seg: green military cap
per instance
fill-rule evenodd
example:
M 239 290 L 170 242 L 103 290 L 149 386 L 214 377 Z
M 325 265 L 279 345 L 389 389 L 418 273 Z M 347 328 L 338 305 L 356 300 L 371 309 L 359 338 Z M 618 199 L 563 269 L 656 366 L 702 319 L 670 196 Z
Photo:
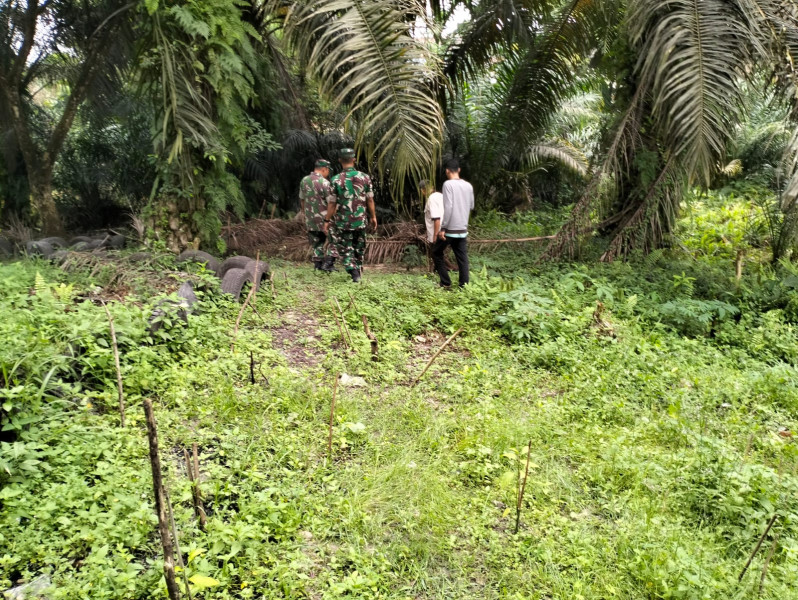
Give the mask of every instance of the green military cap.
M 351 148 L 344 148 L 339 151 L 339 157 L 343 159 L 354 159 L 356 155 L 355 150 Z
M 317 159 L 315 163 L 315 168 L 330 168 L 331 165 L 330 162 L 324 159 Z

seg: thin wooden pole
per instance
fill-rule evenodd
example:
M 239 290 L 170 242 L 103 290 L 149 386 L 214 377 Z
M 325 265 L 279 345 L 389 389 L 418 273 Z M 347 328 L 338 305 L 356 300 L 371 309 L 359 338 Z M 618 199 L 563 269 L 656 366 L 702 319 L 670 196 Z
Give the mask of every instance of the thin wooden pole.
M 256 254 L 255 264 L 252 284 L 248 294 L 238 314 L 235 324 L 233 336 L 233 340 L 231 344 L 231 352 L 234 352 L 235 344 L 237 338 L 240 322 L 243 314 L 252 299 L 253 303 L 260 282 L 259 261 L 259 250 Z
M 118 346 L 114 324 L 114 319 L 105 302 L 101 302 L 108 318 L 112 344 L 117 380 L 119 409 L 120 415 L 120 425 L 124 428 L 126 424 L 125 413 L 125 407 L 123 391 L 123 387 Z
M 530 461 L 532 440 L 530 440 L 528 447 L 528 451 L 526 459 L 526 465 L 523 480 L 522 482 L 520 478 L 520 467 L 519 470 L 519 484 L 516 510 L 515 533 L 518 533 L 520 526 L 520 520 L 522 507 L 528 475 Z
M 329 424 L 328 431 L 328 459 L 331 460 L 332 454 L 332 445 L 333 427 L 337 392 L 339 380 L 339 375 L 336 375 L 334 385 L 331 403 Z
M 336 297 L 334 297 L 335 304 L 339 312 L 342 324 L 348 340 L 349 346 L 352 347 L 354 346 L 351 339 L 347 325 L 345 320 L 343 311 Z
M 348 310 L 350 307 L 354 307 L 355 311 L 359 312 L 356 305 L 354 296 L 353 296 L 351 292 L 347 292 L 350 298 L 350 302 L 344 310 Z
M 151 399 L 144 399 L 143 404 L 147 428 L 149 447 L 149 452 L 152 475 L 157 517 L 164 558 L 164 573 L 169 600 L 180 600 L 180 595 L 175 576 L 175 563 L 173 545 L 169 529 L 168 516 L 167 516 L 158 445 L 157 428 L 154 416 Z
M 192 596 L 187 571 L 184 564 L 179 544 L 179 540 L 178 533 L 174 517 L 174 513 L 169 493 L 167 489 L 164 489 L 164 492 L 168 509 L 172 533 L 174 537 L 175 548 L 177 555 L 177 562 L 181 569 L 182 574 L 189 600 L 192 600 Z
M 199 511 L 200 527 L 202 531 L 205 531 L 207 518 L 202 497 L 202 493 L 198 457 L 198 447 L 196 442 L 192 444 L 193 467 L 195 487 L 196 501 Z
M 339 331 L 344 346 L 348 348 L 347 340 L 346 339 L 340 322 L 338 316 L 337 312 L 334 305 L 332 306 L 333 314 L 334 318 L 338 327 Z
M 204 513 L 200 511 L 201 499 L 199 498 L 198 479 L 195 474 L 192 462 L 188 450 L 183 448 L 187 472 L 192 488 L 192 502 L 195 515 L 198 520 L 201 531 L 205 531 Z
M 763 591 L 766 577 L 769 565 L 775 553 L 776 547 L 777 547 L 780 535 L 780 532 L 777 532 L 774 536 L 770 549 L 767 556 L 761 573 L 758 592 L 758 596 L 762 596 L 761 595 Z
M 378 359 L 378 342 L 376 336 L 371 332 L 367 318 L 365 314 L 362 314 L 362 319 L 364 327 L 364 330 L 371 343 L 371 347 L 372 361 L 377 363 Z
M 778 517 L 778 513 L 775 513 L 769 521 L 765 530 L 761 537 L 759 539 L 749 558 L 740 574 L 738 578 L 738 582 L 742 580 L 742 579 L 760 548 L 764 540 L 767 536 L 770 530 Z
M 453 335 L 449 337 L 430 360 L 429 360 L 424 369 L 414 382 L 411 387 L 417 385 L 420 380 L 424 375 L 432 364 L 441 353 L 463 330 L 461 326 Z

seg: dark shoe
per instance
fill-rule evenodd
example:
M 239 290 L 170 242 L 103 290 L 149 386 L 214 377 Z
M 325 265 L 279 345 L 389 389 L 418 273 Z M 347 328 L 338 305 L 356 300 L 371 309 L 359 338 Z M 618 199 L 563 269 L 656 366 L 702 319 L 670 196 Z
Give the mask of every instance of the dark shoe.
M 324 262 L 320 270 L 330 273 L 339 271 L 335 267 L 334 269 L 335 257 L 328 257 L 324 259 Z
M 352 281 L 356 283 L 361 281 L 361 273 L 359 269 L 355 268 L 350 270 L 349 271 L 350 276 L 351 274 Z

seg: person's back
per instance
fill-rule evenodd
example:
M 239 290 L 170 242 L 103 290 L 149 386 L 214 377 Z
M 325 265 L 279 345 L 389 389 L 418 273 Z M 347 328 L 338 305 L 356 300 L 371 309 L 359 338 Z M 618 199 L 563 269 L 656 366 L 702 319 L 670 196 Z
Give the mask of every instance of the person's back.
M 459 285 L 464 287 L 469 281 L 469 263 L 467 249 L 468 226 L 470 213 L 474 206 L 474 194 L 472 185 L 459 177 L 460 169 L 457 159 L 450 159 L 446 165 L 446 174 L 448 179 L 443 185 L 442 191 L 443 199 L 443 216 L 438 241 L 433 251 L 433 258 L 436 269 L 440 276 L 440 285 L 445 288 L 449 288 L 451 284 L 449 276 L 449 270 L 445 263 L 444 252 L 446 246 L 451 246 L 458 264 L 459 278 Z
M 441 227 L 448 235 L 455 234 L 467 234 L 470 213 L 474 206 L 474 195 L 472 185 L 463 179 L 451 179 L 443 183 L 444 215 Z

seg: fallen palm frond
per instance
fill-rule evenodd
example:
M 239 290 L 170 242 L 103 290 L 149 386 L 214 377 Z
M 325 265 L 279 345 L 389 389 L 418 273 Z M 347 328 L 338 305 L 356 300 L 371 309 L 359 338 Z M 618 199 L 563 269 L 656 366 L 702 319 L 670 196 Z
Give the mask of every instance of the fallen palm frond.
M 311 250 L 307 237 L 304 223 L 298 220 L 262 219 L 254 219 L 244 223 L 232 224 L 223 228 L 222 235 L 229 250 L 237 254 L 252 255 L 259 251 L 266 255 L 296 261 L 310 260 Z M 383 225 L 378 228 L 377 234 L 368 238 L 365 259 L 366 264 L 381 264 L 401 261 L 408 246 L 415 246 L 425 253 L 427 243 L 423 225 L 410 222 L 399 222 Z M 538 242 L 552 240 L 553 236 L 498 239 L 478 239 L 470 238 L 469 243 L 475 250 L 486 249 L 506 243 L 517 243 Z

